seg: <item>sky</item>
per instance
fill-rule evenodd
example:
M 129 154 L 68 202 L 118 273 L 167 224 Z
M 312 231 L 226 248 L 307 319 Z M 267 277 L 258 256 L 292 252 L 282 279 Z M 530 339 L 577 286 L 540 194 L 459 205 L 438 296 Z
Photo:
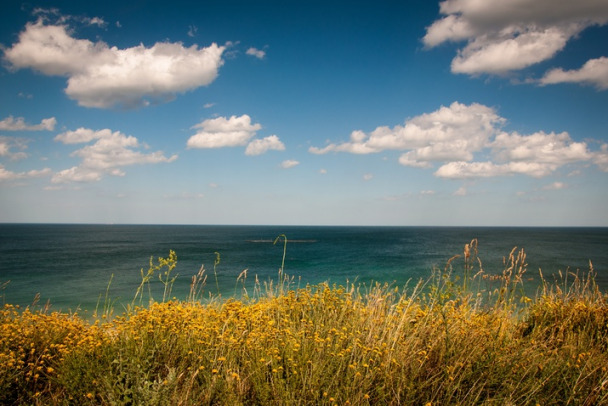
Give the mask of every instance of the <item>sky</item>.
M 608 2 L 604 0 L 529 0 L 275 1 L 32 1 L 3 1 L 0 24 L 0 222 L 81 223 L 462 226 L 608 226 Z

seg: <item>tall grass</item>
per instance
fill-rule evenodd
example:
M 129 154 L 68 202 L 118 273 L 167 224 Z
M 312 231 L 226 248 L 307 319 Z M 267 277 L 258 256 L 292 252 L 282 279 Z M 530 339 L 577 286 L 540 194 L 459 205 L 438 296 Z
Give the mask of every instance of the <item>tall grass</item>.
M 172 264 L 178 259 L 174 254 L 149 265 L 152 272 L 144 273 L 133 302 L 121 315 L 112 317 L 110 305 L 93 321 L 86 321 L 77 314 L 52 313 L 48 310 L 20 309 L 7 304 L 0 313 L 0 404 L 212 405 L 266 404 L 289 405 L 445 405 L 449 404 L 576 405 L 608 405 L 608 296 L 594 284 L 592 265 L 586 274 L 568 273 L 554 283 L 543 279 L 537 295 L 531 299 L 524 295 L 522 275 L 526 272 L 525 251 L 514 249 L 506 258 L 503 272 L 494 276 L 484 271 L 475 240 L 466 245 L 462 255 L 451 258 L 443 269 L 434 270 L 428 279 L 404 288 L 384 284 L 339 286 L 323 284 L 298 288 L 285 272 L 283 259 L 277 282 L 257 283 L 250 297 L 204 299 L 205 271 L 203 267 L 192 279 L 191 292 L 186 300 L 169 300 Z M 148 288 L 155 274 L 160 274 L 165 294 L 162 301 L 154 301 Z M 245 290 L 246 273 L 237 280 Z M 143 302 L 143 292 L 148 292 L 147 304 Z

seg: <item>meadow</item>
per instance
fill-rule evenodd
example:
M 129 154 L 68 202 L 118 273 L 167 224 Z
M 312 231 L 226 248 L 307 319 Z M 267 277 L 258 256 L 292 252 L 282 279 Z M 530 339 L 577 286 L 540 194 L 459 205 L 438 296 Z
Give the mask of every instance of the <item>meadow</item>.
M 465 245 L 462 253 L 451 258 L 443 268 L 431 270 L 428 278 L 402 286 L 383 284 L 316 285 L 301 287 L 285 270 L 286 237 L 282 235 L 277 241 L 284 244 L 283 261 L 275 280 L 260 281 L 244 272 L 235 282 L 241 294 L 227 299 L 211 293 L 217 281 L 219 254 L 212 270 L 201 269 L 192 279 L 189 297 L 179 300 L 171 296 L 177 254 L 172 250 L 166 258 L 151 259 L 130 304 L 119 312 L 108 292 L 101 294 L 98 308 L 93 315 L 52 311 L 52 306 L 35 304 L 24 309 L 5 303 L 0 313 L 0 404 L 204 405 L 608 405 L 608 295 L 595 286 L 593 265 L 583 272 L 564 271 L 555 279 L 542 277 L 535 295 L 526 294 L 527 271 L 525 250 L 514 249 L 504 257 L 504 270 L 498 274 L 485 273 L 475 240 Z

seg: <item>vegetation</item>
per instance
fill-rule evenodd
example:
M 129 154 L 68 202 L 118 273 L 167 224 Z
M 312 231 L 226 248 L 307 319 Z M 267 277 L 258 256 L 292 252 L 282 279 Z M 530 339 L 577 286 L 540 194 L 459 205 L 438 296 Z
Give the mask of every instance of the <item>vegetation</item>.
M 587 275 L 565 274 L 560 281 L 543 282 L 535 298 L 525 297 L 522 287 L 526 264 L 524 251 L 513 250 L 505 260 L 505 270 L 499 275 L 486 275 L 477 254 L 476 240 L 465 246 L 464 255 L 450 259 L 444 269 L 435 270 L 429 280 L 404 288 L 387 285 L 363 286 L 331 286 L 324 284 L 296 289 L 281 268 L 276 282 L 256 283 L 253 291 L 239 299 L 203 298 L 204 269 L 194 276 L 190 296 L 184 300 L 170 299 L 176 253 L 151 264 L 131 304 L 123 314 L 115 316 L 107 294 L 105 304 L 93 320 L 40 308 L 19 309 L 6 304 L 0 313 L 0 404 L 4 404 L 231 405 L 247 404 L 308 405 L 446 405 L 450 404 L 575 405 L 608 405 L 608 297 L 595 286 L 591 265 Z M 154 302 L 148 289 L 156 274 L 160 277 L 164 300 Z M 237 280 L 245 288 L 246 273 Z M 142 304 L 147 291 L 147 305 Z

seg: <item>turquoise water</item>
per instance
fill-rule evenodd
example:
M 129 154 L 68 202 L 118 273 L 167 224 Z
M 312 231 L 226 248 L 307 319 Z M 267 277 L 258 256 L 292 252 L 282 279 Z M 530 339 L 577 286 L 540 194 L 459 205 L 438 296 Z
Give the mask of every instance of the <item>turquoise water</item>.
M 323 282 L 343 284 L 347 281 L 368 284 L 373 281 L 388 282 L 401 286 L 409 281 L 429 278 L 433 266 L 443 268 L 450 257 L 462 253 L 465 244 L 476 238 L 479 244 L 479 253 L 486 272 L 500 272 L 503 268 L 502 259 L 515 247 L 524 248 L 527 254 L 529 285 L 538 281 L 538 268 L 547 276 L 562 270 L 588 270 L 590 259 L 597 274 L 597 282 L 603 290 L 608 290 L 608 228 L 477 228 L 455 227 L 336 227 L 280 226 L 90 225 L 21 224 L 0 224 L 0 284 L 10 281 L 0 293 L 0 302 L 24 305 L 30 305 L 38 292 L 42 303 L 49 301 L 57 310 L 94 309 L 100 296 L 104 294 L 111 278 L 109 294 L 120 305 L 131 301 L 141 279 L 140 270 L 147 270 L 150 257 L 168 256 L 170 250 L 177 251 L 178 265 L 174 272 L 178 274 L 172 294 L 181 299 L 187 295 L 192 276 L 204 265 L 208 278 L 205 291 L 217 293 L 213 270 L 216 252 L 220 254 L 220 262 L 216 269 L 220 291 L 225 296 L 241 293 L 241 288 L 236 286 L 237 277 L 243 270 L 248 269 L 246 285 L 251 291 L 255 276 L 262 282 L 276 277 L 283 257 L 283 241 L 272 243 L 282 233 L 288 237 L 285 271 L 301 286 Z

